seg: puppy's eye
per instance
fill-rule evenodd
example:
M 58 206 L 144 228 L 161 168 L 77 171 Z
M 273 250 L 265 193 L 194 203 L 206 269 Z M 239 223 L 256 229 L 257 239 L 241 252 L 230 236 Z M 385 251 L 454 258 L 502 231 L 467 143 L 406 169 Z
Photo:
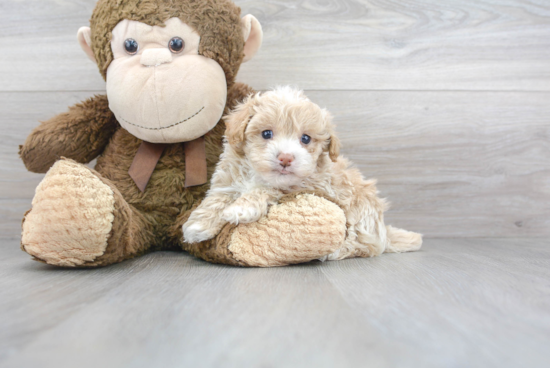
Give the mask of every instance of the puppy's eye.
M 179 53 L 183 50 L 185 46 L 185 42 L 181 38 L 177 37 L 173 37 L 169 42 L 169 48 L 172 53 Z
M 272 130 L 266 130 L 262 132 L 262 137 L 267 140 L 272 138 L 273 137 L 273 133 Z
M 307 145 L 308 144 L 311 142 L 311 137 L 305 134 L 303 134 L 301 138 L 301 141 L 302 143 Z
M 131 55 L 133 55 L 137 53 L 139 46 L 137 42 L 133 39 L 129 38 L 131 39 L 126 39 L 124 43 L 124 47 L 127 53 Z

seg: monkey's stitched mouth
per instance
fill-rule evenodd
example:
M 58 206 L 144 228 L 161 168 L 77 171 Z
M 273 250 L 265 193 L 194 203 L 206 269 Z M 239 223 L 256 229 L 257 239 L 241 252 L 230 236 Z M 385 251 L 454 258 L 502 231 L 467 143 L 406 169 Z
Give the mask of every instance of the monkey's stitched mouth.
M 187 118 L 183 120 L 173 124 L 163 127 L 154 128 L 142 126 L 137 124 L 132 123 L 123 118 L 119 118 L 129 124 L 136 127 L 149 130 L 161 130 L 170 128 L 176 126 L 189 120 L 196 116 L 205 109 L 204 105 L 201 109 L 194 114 Z

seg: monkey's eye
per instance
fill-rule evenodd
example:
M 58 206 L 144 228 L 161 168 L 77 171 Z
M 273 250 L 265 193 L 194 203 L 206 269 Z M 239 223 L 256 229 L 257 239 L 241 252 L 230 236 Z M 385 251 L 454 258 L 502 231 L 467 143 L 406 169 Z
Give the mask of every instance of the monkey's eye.
M 184 48 L 185 47 L 185 43 L 182 39 L 178 37 L 173 37 L 169 42 L 169 48 L 172 53 L 177 53 L 181 52 Z
M 262 137 L 267 140 L 272 138 L 273 137 L 273 133 L 272 130 L 266 130 L 262 132 Z
M 137 42 L 133 39 L 130 38 L 125 40 L 124 45 L 125 49 L 128 54 L 133 55 L 137 53 L 139 46 Z
M 311 142 L 311 137 L 305 134 L 303 134 L 301 138 L 301 141 L 302 143 L 307 145 L 308 144 Z

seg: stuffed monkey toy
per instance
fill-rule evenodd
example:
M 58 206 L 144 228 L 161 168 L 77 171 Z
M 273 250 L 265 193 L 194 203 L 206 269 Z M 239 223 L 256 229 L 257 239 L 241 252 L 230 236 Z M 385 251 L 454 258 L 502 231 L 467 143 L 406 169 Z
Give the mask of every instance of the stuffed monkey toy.
M 78 30 L 78 41 L 89 58 L 96 63 L 106 83 L 106 95 L 97 95 L 42 123 L 34 129 L 20 149 L 20 156 L 29 171 L 46 174 L 37 188 L 31 209 L 23 217 L 21 248 L 38 260 L 52 265 L 68 267 L 92 267 L 109 265 L 156 250 L 184 250 L 207 261 L 242 266 L 279 266 L 318 259 L 337 250 L 344 240 L 346 228 L 343 211 L 331 201 L 311 193 L 300 193 L 287 196 L 257 223 L 236 226 L 228 224 L 215 239 L 200 244 L 185 244 L 182 235 L 182 225 L 204 196 L 221 152 L 225 126 L 221 117 L 254 90 L 234 81 L 241 63 L 252 58 L 262 43 L 262 31 L 259 22 L 251 15 L 240 17 L 240 8 L 228 0 L 99 0 L 88 26 Z M 96 158 L 95 170 L 83 165 Z

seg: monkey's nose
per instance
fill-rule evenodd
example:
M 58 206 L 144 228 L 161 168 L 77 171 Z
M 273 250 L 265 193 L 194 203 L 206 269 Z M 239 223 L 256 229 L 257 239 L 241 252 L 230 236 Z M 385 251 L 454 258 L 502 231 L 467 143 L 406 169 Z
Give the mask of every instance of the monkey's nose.
M 163 48 L 150 48 L 152 49 L 147 49 L 143 51 L 140 61 L 142 65 L 150 67 L 154 66 L 158 66 L 165 63 L 170 63 L 172 60 L 172 56 L 171 52 L 167 49 Z
M 282 153 L 278 155 L 278 159 L 281 166 L 286 167 L 290 166 L 294 159 L 294 156 L 290 154 L 284 153 Z

